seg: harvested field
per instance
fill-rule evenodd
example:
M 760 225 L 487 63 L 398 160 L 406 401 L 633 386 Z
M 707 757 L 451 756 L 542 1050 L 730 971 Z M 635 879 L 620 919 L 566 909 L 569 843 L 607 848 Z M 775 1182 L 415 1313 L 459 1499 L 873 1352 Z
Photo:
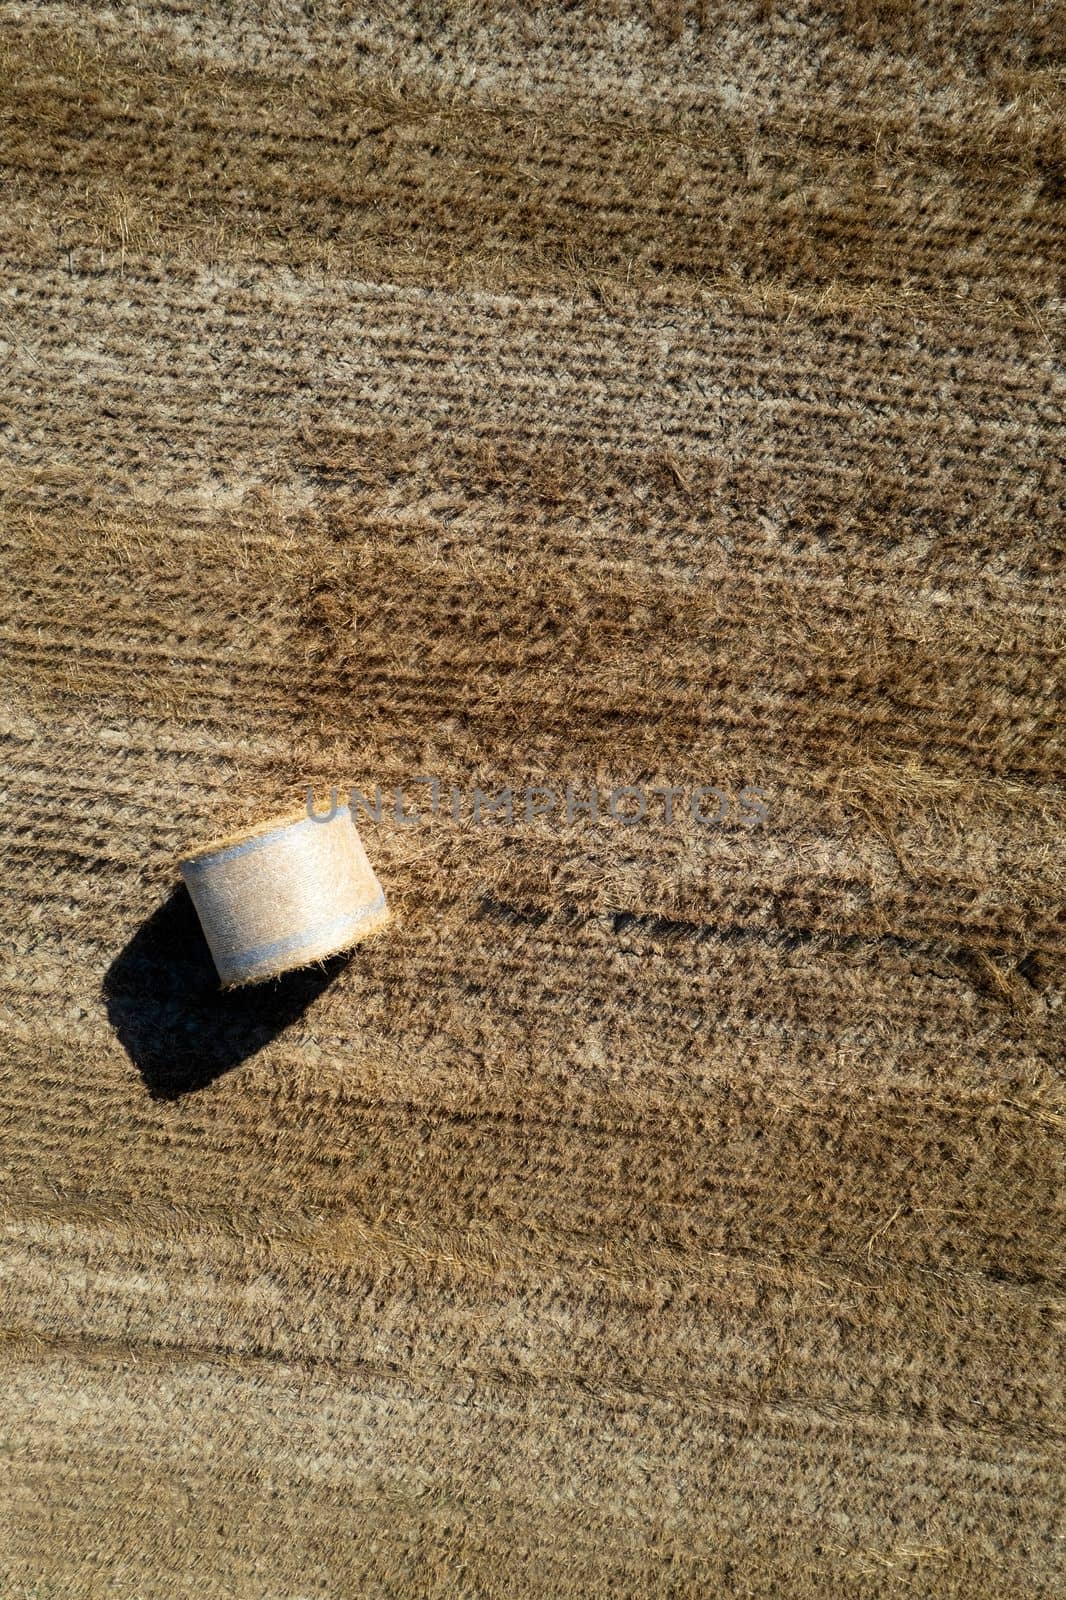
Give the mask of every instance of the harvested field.
M 4 1600 L 374 1600 L 378 1597 L 997 1599 L 1061 1594 L 1064 869 L 1062 272 L 1066 226 L 1061 17 L 1050 4 L 640 5 L 333 7 L 227 0 L 0 5 L 0 647 L 3 1331 L 0 1593 Z M 359 824 L 394 917 L 353 955 L 272 985 L 221 996 L 176 869 L 184 849 L 338 787 L 408 797 Z M 609 815 L 606 797 L 625 785 L 650 797 L 641 821 Z M 716 787 L 728 800 L 720 823 L 699 821 L 689 797 Z M 474 788 L 514 806 L 474 817 Z

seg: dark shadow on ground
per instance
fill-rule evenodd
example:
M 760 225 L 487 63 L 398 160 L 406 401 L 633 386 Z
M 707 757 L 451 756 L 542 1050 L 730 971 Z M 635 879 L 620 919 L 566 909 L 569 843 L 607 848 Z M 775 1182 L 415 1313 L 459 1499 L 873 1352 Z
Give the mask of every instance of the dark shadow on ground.
M 202 1088 L 256 1053 L 293 1023 L 348 963 L 350 952 L 315 966 L 246 988 L 223 992 L 194 908 L 184 886 L 178 886 L 137 931 L 107 970 L 102 989 L 110 1022 L 154 1098 L 173 1100 Z

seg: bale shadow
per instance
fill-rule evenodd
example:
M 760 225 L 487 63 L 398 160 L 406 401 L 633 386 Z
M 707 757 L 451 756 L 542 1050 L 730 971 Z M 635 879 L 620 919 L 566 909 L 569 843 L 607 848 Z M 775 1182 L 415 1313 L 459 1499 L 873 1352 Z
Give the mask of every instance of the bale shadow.
M 179 885 L 145 921 L 108 968 L 102 990 L 110 1022 L 154 1099 L 175 1100 L 208 1085 L 264 1047 L 295 1021 L 348 963 L 352 952 L 343 953 L 319 964 L 248 988 L 223 991 L 194 908 L 184 885 Z

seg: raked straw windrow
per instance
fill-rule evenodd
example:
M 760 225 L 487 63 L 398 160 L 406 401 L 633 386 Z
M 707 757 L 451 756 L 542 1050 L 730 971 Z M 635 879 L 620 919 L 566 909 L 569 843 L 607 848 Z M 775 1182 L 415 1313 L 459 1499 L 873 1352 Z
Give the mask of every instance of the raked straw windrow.
M 388 920 L 385 896 L 369 862 L 348 807 L 341 807 L 326 820 L 307 815 L 266 823 L 206 847 L 181 863 L 181 872 L 195 906 L 223 986 L 230 987 L 258 982 L 347 949 Z

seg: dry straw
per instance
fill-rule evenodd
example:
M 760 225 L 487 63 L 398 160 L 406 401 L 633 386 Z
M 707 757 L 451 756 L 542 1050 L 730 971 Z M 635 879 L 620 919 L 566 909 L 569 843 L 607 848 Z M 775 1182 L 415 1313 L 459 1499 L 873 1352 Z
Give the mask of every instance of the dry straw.
M 325 821 L 306 816 L 272 821 L 209 845 L 181 863 L 181 872 L 197 911 L 224 987 L 253 983 L 308 964 L 350 947 L 382 924 L 389 917 L 384 894 L 370 864 L 347 806 Z

